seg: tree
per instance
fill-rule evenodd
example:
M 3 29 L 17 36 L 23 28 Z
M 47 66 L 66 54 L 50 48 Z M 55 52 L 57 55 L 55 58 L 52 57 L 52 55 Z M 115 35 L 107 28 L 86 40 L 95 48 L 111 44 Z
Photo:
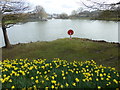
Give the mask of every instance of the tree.
M 76 16 L 78 14 L 76 10 L 73 10 L 71 13 L 71 15 Z
M 62 13 L 62 15 L 61 13 L 59 17 L 62 19 L 68 19 L 68 14 L 64 13 Z
M 77 9 L 77 13 L 79 13 L 83 12 L 83 8 L 81 7 Z
M 81 1 L 83 5 L 90 9 L 103 10 L 108 10 L 117 9 L 115 8 L 119 7 L 120 3 L 120 1 L 116 3 L 112 3 L 102 2 L 98 2 L 94 0 L 87 0 L 88 3 L 89 1 L 89 5 L 88 5 L 82 1 Z
M 34 11 L 36 14 L 36 16 L 42 20 L 44 19 L 42 18 L 47 18 L 47 14 L 42 6 L 38 5 L 39 6 L 36 6 Z
M 120 20 L 120 1 L 115 3 L 110 3 L 97 1 L 91 0 L 87 0 L 87 3 L 86 3 L 82 1 L 81 1 L 84 6 L 91 10 L 92 9 L 93 10 L 102 11 L 100 15 L 99 14 L 99 18 L 116 18 L 116 20 Z M 89 1 L 89 5 L 87 4 Z
M 29 5 L 24 2 L 20 0 L 1 0 L 0 3 L 0 19 L 1 21 L 3 34 L 4 38 L 5 46 L 6 48 L 10 48 L 11 46 L 7 33 L 7 28 L 9 28 L 18 23 L 18 22 L 22 22 L 21 21 L 20 15 L 21 17 L 20 13 L 21 13 L 29 8 L 28 6 Z

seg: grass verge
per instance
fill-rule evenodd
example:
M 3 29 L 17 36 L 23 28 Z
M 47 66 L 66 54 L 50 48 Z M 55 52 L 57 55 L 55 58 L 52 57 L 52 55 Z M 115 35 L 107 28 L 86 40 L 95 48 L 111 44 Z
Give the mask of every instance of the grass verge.
M 118 71 L 120 67 L 120 65 L 118 65 L 120 62 L 118 56 L 119 58 L 120 54 L 119 55 L 118 50 L 120 50 L 120 47 L 118 47 L 118 44 L 114 44 L 103 42 L 95 42 L 88 40 L 84 39 L 74 38 L 71 40 L 70 40 L 67 38 L 64 39 L 59 39 L 54 41 L 48 42 L 39 42 L 24 44 L 15 45 L 11 48 L 9 49 L 3 48 L 2 50 L 2 54 L 3 60 L 8 59 L 18 59 L 22 58 L 23 59 L 27 58 L 31 60 L 36 59 L 44 59 L 44 58 L 48 60 L 52 60 L 54 58 L 59 58 L 65 60 L 69 61 L 67 62 L 74 61 L 80 61 L 93 60 L 99 64 L 97 65 L 103 64 L 101 65 L 115 67 Z

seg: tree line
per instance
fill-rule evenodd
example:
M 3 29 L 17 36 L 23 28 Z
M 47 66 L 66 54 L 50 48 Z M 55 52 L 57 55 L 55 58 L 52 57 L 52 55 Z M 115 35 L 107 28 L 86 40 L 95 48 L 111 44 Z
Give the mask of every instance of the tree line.
M 92 19 L 96 19 L 107 20 L 111 20 L 120 21 L 120 1 L 113 3 L 109 3 L 105 1 L 101 1 L 87 0 L 84 1 L 88 1 L 86 2 L 91 3 L 89 4 L 85 3 L 81 0 L 82 4 L 90 10 L 88 13 L 85 14 L 90 14 L 88 16 Z
M 120 21 L 120 9 L 118 8 L 119 9 L 111 10 L 101 10 L 89 11 L 85 10 L 87 11 L 77 12 L 73 11 L 73 12 L 70 17 L 71 18 L 80 18 L 78 19 L 83 18 L 85 18 L 97 20 L 111 20 Z
M 120 3 L 120 2 L 111 4 L 104 4 L 106 3 L 102 4 L 104 3 L 93 2 L 93 4 L 91 5 L 86 5 L 84 2 L 83 4 L 86 8 L 87 6 L 87 10 L 85 10 L 81 7 L 82 8 L 78 8 L 78 10 L 73 10 L 70 17 L 73 18 L 87 18 L 91 19 L 104 20 L 111 20 L 120 21 L 120 5 L 119 7 Z

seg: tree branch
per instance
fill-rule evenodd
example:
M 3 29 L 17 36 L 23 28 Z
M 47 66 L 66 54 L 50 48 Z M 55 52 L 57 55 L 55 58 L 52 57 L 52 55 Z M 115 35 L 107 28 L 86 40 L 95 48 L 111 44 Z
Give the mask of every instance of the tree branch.
M 102 10 L 109 9 L 107 10 L 111 9 L 114 9 L 115 6 L 120 4 L 120 2 L 116 3 L 107 4 L 104 2 L 99 3 L 101 2 L 97 2 L 90 0 L 91 4 L 92 3 L 94 4 L 91 6 L 86 4 L 82 1 L 81 1 L 84 6 L 91 9 L 98 9 L 96 10 L 104 9 Z
M 98 10 L 98 8 L 96 8 L 93 6 L 89 6 L 85 4 L 85 3 L 81 1 L 83 5 L 87 7 L 87 8 L 96 9 Z

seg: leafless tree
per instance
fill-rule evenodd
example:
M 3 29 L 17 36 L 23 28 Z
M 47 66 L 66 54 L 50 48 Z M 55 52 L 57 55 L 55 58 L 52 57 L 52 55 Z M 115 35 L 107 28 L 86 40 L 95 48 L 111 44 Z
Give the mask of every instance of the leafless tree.
M 37 7 L 36 5 L 34 12 L 36 13 L 37 17 L 41 19 L 42 21 L 42 19 L 47 17 L 47 14 L 42 6 L 38 5 Z
M 68 14 L 66 13 L 62 13 L 58 16 L 62 19 L 68 19 Z
M 21 21 L 20 18 L 20 13 L 25 12 L 23 11 L 28 10 L 29 6 L 28 8 L 28 3 L 27 5 L 24 1 L 20 0 L 0 0 L 0 19 L 3 33 L 5 45 L 6 49 L 7 48 L 11 47 L 11 45 L 9 41 L 9 39 L 7 33 L 7 28 L 9 28 L 16 24 L 17 23 Z
M 116 3 L 112 3 L 100 2 L 93 0 L 87 0 L 88 3 L 89 1 L 89 5 L 85 3 L 85 2 L 81 0 L 82 4 L 88 8 L 90 9 L 101 10 L 111 10 L 116 8 L 119 7 L 120 3 L 120 1 Z
M 71 15 L 75 15 L 74 16 L 78 14 L 76 10 L 73 10 L 71 13 Z
M 91 11 L 95 10 L 101 12 L 100 16 L 99 14 L 100 17 L 98 18 L 101 18 L 101 16 L 105 18 L 108 18 L 107 15 L 111 17 L 113 17 L 117 19 L 115 20 L 119 20 L 120 16 L 120 1 L 113 3 L 112 3 L 105 1 L 105 2 L 102 0 L 81 0 L 81 2 L 87 9 Z

